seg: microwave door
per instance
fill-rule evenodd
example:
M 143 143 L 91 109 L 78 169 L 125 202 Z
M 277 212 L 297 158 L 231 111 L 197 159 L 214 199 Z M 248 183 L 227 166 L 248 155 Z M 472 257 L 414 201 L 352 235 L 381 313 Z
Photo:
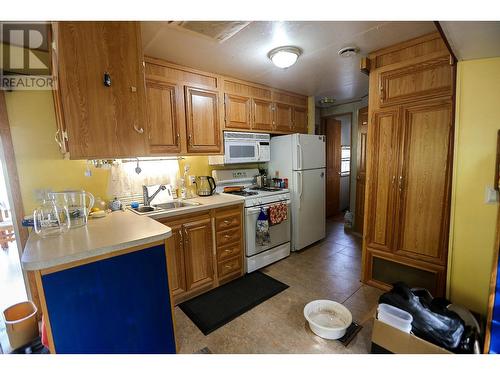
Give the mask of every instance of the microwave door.
M 243 163 L 254 162 L 258 161 L 258 150 L 257 146 L 255 142 L 231 142 L 225 141 L 225 163 Z

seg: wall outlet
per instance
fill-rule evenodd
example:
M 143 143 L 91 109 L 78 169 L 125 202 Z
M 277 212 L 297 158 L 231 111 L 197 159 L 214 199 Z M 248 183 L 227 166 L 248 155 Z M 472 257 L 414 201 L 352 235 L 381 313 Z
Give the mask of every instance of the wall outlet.
M 495 190 L 492 186 L 486 186 L 485 191 L 485 204 L 495 204 L 499 202 L 499 192 Z
M 196 176 L 192 175 L 189 175 L 189 181 L 191 184 L 195 184 Z

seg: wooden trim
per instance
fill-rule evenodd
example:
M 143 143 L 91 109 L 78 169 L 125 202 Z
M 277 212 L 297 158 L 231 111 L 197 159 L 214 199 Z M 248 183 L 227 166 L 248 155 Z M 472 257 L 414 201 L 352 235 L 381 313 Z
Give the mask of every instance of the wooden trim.
M 162 241 L 157 241 L 146 244 L 134 246 L 126 249 L 114 251 L 109 253 L 71 262 L 64 264 L 40 270 L 41 275 L 45 275 L 57 272 L 91 263 L 98 261 L 103 260 L 141 250 L 155 246 L 165 244 L 165 240 L 160 240 Z
M 451 64 L 454 65 L 456 64 L 458 60 L 452 48 L 444 31 L 441 26 L 440 21 L 433 21 L 433 22 L 437 29 L 450 54 L 452 59 Z
M 37 287 L 39 292 L 40 303 L 44 318 L 45 325 L 50 353 L 52 354 L 56 354 L 55 344 L 53 338 L 51 327 L 50 319 L 46 302 L 41 276 L 42 276 L 40 271 L 35 271 L 34 274 L 36 282 Z
M 367 57 L 362 57 L 360 61 L 360 71 L 365 74 L 368 75 L 369 75 L 371 67 L 371 60 Z
M 495 172 L 494 183 L 493 185 L 495 189 L 495 190 L 500 191 L 500 130 L 498 130 L 497 135 L 497 148 L 496 153 Z
M 417 37 L 405 41 L 391 46 L 382 48 L 371 52 L 369 55 L 370 60 L 376 58 L 377 56 L 393 52 L 424 42 L 436 39 L 441 38 L 440 33 L 436 31 L 431 33 L 430 33 Z
M 18 237 L 18 243 L 20 247 L 18 250 L 19 254 L 23 253 L 28 237 L 28 232 L 26 228 L 22 226 L 22 220 L 25 214 L 17 168 L 14 146 L 13 145 L 4 92 L 0 90 L 0 141 L 2 144 L 2 159 L 5 163 L 5 167 L 7 174 L 5 177 L 5 182 L 11 197 L 13 206 L 11 211 L 16 237 Z M 35 276 L 33 272 L 27 271 L 26 275 L 28 283 L 28 291 L 32 301 L 36 305 L 39 311 L 41 306 L 36 284 Z M 41 316 L 38 313 L 38 318 Z
M 493 312 L 495 301 L 496 288 L 497 288 L 496 282 L 498 271 L 498 266 L 500 247 L 500 205 L 499 207 L 497 217 L 497 230 L 495 243 L 494 248 L 494 256 L 491 275 L 488 302 L 487 320 L 486 329 L 484 349 L 484 353 L 489 353 L 490 346 L 491 342 L 491 327 L 493 316 Z
M 167 275 L 167 279 L 170 301 L 171 316 L 172 322 L 173 333 L 174 337 L 176 352 L 178 352 L 178 346 L 176 338 L 176 328 L 174 310 L 174 301 L 172 291 L 170 285 L 170 274 L 168 269 L 167 240 L 164 241 L 165 264 Z

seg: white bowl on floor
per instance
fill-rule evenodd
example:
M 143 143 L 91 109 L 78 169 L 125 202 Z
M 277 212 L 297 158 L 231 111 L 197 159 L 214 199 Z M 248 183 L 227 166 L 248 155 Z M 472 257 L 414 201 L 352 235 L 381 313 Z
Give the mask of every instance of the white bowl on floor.
M 338 339 L 345 335 L 347 328 L 352 324 L 352 315 L 346 307 L 339 303 L 329 300 L 316 300 L 308 303 L 304 308 L 304 317 L 308 322 L 311 329 L 316 335 L 326 339 Z

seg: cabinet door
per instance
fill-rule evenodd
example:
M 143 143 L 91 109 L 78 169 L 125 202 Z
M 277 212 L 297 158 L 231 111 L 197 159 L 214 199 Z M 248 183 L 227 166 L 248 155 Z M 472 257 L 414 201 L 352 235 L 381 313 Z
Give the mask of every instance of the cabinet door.
M 450 102 L 420 105 L 404 108 L 403 124 L 402 163 L 398 178 L 399 199 L 396 252 L 406 256 L 441 264 L 445 263 L 448 238 L 448 227 L 450 168 L 452 153 L 452 131 L 451 116 L 452 106 Z
M 273 124 L 273 107 L 272 102 L 264 100 L 256 99 L 252 99 L 253 109 L 253 120 L 252 129 L 261 130 L 271 131 Z
M 68 135 L 68 145 L 71 158 L 75 159 L 88 158 L 109 158 L 145 155 L 146 145 L 144 130 L 146 126 L 145 105 L 145 90 L 142 48 L 139 24 L 134 22 L 59 22 L 57 29 L 57 45 L 58 71 L 61 106 Z
M 186 292 L 186 281 L 185 268 L 184 247 L 182 225 L 169 225 L 172 230 L 172 236 L 167 239 L 167 256 L 169 279 L 170 287 L 174 300 L 179 296 Z
M 221 152 L 219 117 L 218 96 L 218 92 L 209 90 L 186 86 L 185 90 L 186 122 L 188 143 L 187 148 L 189 153 L 212 153 Z
M 185 256 L 185 261 L 187 288 L 188 291 L 212 286 L 214 282 L 213 253 L 212 234 L 211 218 L 208 217 L 183 224 L 183 229 Z
M 291 132 L 292 128 L 292 106 L 280 103 L 275 103 L 274 120 L 274 128 L 276 131 Z
M 148 117 L 148 135 L 149 151 L 152 153 L 177 153 L 181 152 L 180 139 L 181 108 L 179 86 L 174 84 L 150 80 L 146 81 Z
M 233 95 L 229 94 L 225 94 L 225 127 L 227 128 L 244 129 L 249 130 L 251 127 L 251 118 L 250 114 L 251 108 L 251 99 L 247 97 Z
M 368 210 L 368 224 L 366 240 L 368 246 L 375 249 L 388 251 L 392 250 L 392 242 L 395 208 L 395 188 L 398 159 L 397 151 L 398 133 L 398 109 L 374 112 L 372 116 L 372 122 L 369 134 L 371 138 L 370 159 L 370 168 L 368 172 L 369 180 L 369 198 L 367 201 L 369 205 Z
M 293 107 L 293 129 L 292 129 L 294 133 L 307 133 L 308 129 L 306 128 L 308 127 L 307 120 L 307 108 L 299 107 Z
M 447 95 L 451 96 L 453 92 L 453 80 L 454 70 L 447 55 L 438 59 L 432 60 L 395 70 L 391 70 L 380 73 L 379 79 L 380 101 L 381 106 L 391 105 Z

